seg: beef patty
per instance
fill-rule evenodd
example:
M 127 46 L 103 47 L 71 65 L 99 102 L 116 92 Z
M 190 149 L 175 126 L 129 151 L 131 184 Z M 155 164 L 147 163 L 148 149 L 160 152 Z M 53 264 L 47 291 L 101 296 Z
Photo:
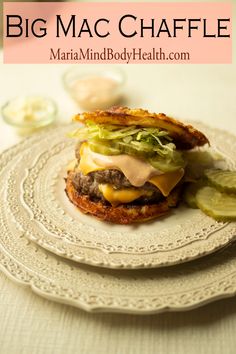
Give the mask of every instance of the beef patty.
M 73 172 L 71 175 L 73 187 L 81 194 L 89 195 L 92 200 L 101 200 L 104 202 L 108 203 L 103 196 L 99 189 L 99 184 L 113 184 L 114 188 L 118 190 L 124 188 L 134 188 L 127 179 L 121 171 L 114 169 L 109 169 L 100 171 L 92 172 L 86 175 L 83 175 L 82 172 Z M 158 188 L 152 184 L 147 181 L 141 188 L 153 193 L 149 196 L 143 196 L 137 199 L 134 203 L 138 202 L 140 204 L 154 203 L 158 202 L 164 198 Z

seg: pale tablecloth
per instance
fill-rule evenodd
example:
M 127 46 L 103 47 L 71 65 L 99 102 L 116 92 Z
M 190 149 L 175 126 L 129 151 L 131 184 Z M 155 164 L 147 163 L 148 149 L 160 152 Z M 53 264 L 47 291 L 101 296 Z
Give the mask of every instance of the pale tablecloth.
M 236 298 L 222 300 L 192 311 L 180 313 L 168 313 L 152 316 L 137 316 L 113 314 L 89 314 L 77 309 L 48 301 L 32 293 L 29 289 L 23 288 L 8 280 L 6 276 L 0 273 L 0 354 L 29 353 L 88 353 L 131 354 L 172 353 L 225 354 L 236 353 Z M 236 69 L 235 65 L 126 65 L 122 66 L 127 76 L 126 92 L 128 105 L 142 107 L 155 111 L 164 112 L 183 119 L 200 120 L 212 126 L 227 130 L 236 134 Z M 71 117 L 78 109 L 64 91 L 61 80 L 61 76 L 65 69 L 65 65 L 0 65 L 0 105 L 10 98 L 23 93 L 41 93 L 53 97 L 59 105 L 59 118 L 63 121 L 69 121 Z M 0 120 L 0 151 L 20 140 L 13 131 Z

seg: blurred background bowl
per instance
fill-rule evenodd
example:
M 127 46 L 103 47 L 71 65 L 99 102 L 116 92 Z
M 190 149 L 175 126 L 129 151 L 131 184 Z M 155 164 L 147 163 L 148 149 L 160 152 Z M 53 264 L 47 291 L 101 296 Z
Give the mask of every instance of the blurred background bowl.
M 15 128 L 20 135 L 27 135 L 39 129 L 47 126 L 51 124 L 55 121 L 57 114 L 57 106 L 55 102 L 51 99 L 47 97 L 39 95 L 30 95 L 26 96 L 18 96 L 6 102 L 2 107 L 1 111 L 3 119 L 7 124 Z
M 73 98 L 80 108 L 87 110 L 105 109 L 117 104 L 123 99 L 123 89 L 125 81 L 125 75 L 122 69 L 117 67 L 107 69 L 98 67 L 88 68 L 78 65 L 67 70 L 63 76 L 63 83 L 66 90 L 72 98 Z

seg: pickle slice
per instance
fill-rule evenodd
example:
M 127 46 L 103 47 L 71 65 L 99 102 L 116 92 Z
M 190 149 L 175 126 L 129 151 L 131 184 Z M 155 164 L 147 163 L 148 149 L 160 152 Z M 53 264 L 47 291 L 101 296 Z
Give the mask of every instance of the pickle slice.
M 149 158 L 149 163 L 155 168 L 161 171 L 166 172 L 170 172 L 178 170 L 184 167 L 181 163 L 173 161 L 169 162 L 169 161 L 162 158 L 156 157 L 154 158 Z
M 191 208 L 196 209 L 198 208 L 196 201 L 196 193 L 200 187 L 201 186 L 197 183 L 189 183 L 186 187 L 183 194 L 183 199 L 187 205 Z
M 223 192 L 230 193 L 236 193 L 236 171 L 229 171 L 214 169 L 208 169 L 204 173 L 208 180 L 210 184 L 218 189 Z
M 121 154 L 120 150 L 116 148 L 110 146 L 110 145 L 103 143 L 92 141 L 91 140 L 88 144 L 90 149 L 94 152 L 105 155 L 117 155 Z
M 139 149 L 139 147 L 122 141 L 113 141 L 112 143 L 111 141 L 111 146 L 115 148 L 115 149 L 119 149 L 120 153 L 125 154 L 141 157 L 145 158 L 153 156 L 156 153 L 153 151 L 147 151 Z
M 88 145 L 92 151 L 105 155 L 113 155 L 126 154 L 138 157 L 145 158 L 146 158 L 153 155 L 155 153 L 151 152 L 150 153 L 143 151 L 139 150 L 127 143 L 123 142 L 114 141 L 108 142 L 110 143 L 103 141 L 101 142 L 97 140 L 95 141 L 89 141 Z
M 236 220 L 236 195 L 229 195 L 221 192 L 217 190 L 214 187 L 206 186 L 199 189 L 196 194 L 196 203 L 199 208 L 205 213 L 213 218 L 218 221 L 225 221 Z

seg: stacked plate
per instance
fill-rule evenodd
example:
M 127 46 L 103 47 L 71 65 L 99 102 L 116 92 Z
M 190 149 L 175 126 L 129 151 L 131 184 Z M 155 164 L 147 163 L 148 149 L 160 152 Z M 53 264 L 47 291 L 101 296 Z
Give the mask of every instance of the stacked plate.
M 113 311 L 139 313 L 154 313 L 167 310 L 185 310 L 219 298 L 236 294 L 236 245 L 232 244 L 226 248 L 236 237 L 236 223 L 227 223 L 217 222 L 205 215 L 201 211 L 181 206 L 173 211 L 171 215 L 142 225 L 120 226 L 101 222 L 92 217 L 81 214 L 68 200 L 64 192 L 66 171 L 65 166 L 73 159 L 75 141 L 66 138 L 66 134 L 73 126 L 63 126 L 27 139 L 2 154 L 0 158 L 0 265 L 3 271 L 16 281 L 30 286 L 32 290 L 47 298 L 79 307 L 89 311 Z M 223 154 L 230 169 L 236 169 L 236 138 L 224 132 L 212 129 L 201 124 L 194 124 L 207 135 L 213 146 Z

